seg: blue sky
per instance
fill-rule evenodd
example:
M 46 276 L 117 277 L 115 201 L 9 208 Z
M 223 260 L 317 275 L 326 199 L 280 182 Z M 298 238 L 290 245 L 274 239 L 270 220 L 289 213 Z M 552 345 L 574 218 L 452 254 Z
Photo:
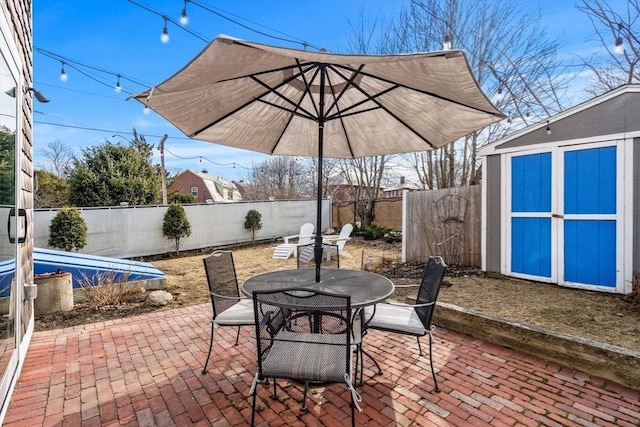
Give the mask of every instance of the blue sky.
M 161 43 L 160 35 L 165 22 L 162 17 L 126 0 L 101 0 L 79 1 L 57 0 L 35 0 L 33 8 L 34 46 L 34 87 L 49 98 L 50 103 L 34 103 L 34 138 L 36 167 L 44 162 L 38 149 L 57 139 L 80 155 L 80 148 L 100 144 L 106 139 L 116 142 L 129 138 L 133 128 L 145 135 L 150 143 L 157 143 L 163 134 L 167 134 L 165 161 L 168 171 L 175 172 L 187 168 L 198 170 L 206 168 L 210 173 L 232 179 L 242 179 L 253 162 L 262 161 L 264 155 L 208 143 L 188 140 L 182 133 L 153 112 L 145 114 L 140 103 L 127 99 L 130 94 L 142 91 L 145 87 L 126 80 L 131 79 L 148 86 L 159 83 L 175 73 L 206 46 L 205 42 L 169 22 L 167 26 L 170 38 L 168 44 Z M 366 16 L 373 17 L 378 14 L 393 16 L 409 1 L 402 0 L 231 0 L 198 0 L 224 15 L 254 29 L 288 39 L 298 40 L 336 52 L 345 52 L 352 29 L 350 23 L 358 22 L 360 9 L 364 7 Z M 550 37 L 564 34 L 567 42 L 560 54 L 570 57 L 574 53 L 586 54 L 590 49 L 599 49 L 598 43 L 591 42 L 593 30 L 587 18 L 576 10 L 572 0 L 530 0 L 522 3 L 530 7 L 540 6 L 544 12 Z M 188 3 L 189 29 L 209 40 L 220 34 L 271 44 L 300 48 L 299 44 L 288 43 L 264 36 Z M 183 0 L 133 0 L 138 4 L 148 7 L 178 21 L 184 4 Z M 65 65 L 67 82 L 60 81 L 61 61 L 50 56 L 67 58 L 89 66 L 89 68 L 70 63 Z M 114 90 L 117 78 L 114 74 L 120 74 L 121 93 Z M 159 163 L 159 153 L 154 160 Z

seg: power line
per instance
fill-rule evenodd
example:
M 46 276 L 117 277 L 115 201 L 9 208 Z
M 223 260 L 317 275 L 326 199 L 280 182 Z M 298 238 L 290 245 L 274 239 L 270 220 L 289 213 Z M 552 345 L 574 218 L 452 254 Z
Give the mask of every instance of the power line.
M 294 39 L 275 36 L 241 23 L 217 11 L 222 9 L 214 8 L 195 0 L 187 0 L 188 2 L 193 4 L 228 21 L 256 33 L 273 39 L 302 45 L 305 49 L 308 47 L 312 47 L 315 49 L 320 50 L 320 48 L 298 38 Z M 279 31 L 241 17 L 240 18 L 252 23 L 284 35 L 295 38 L 296 37 L 291 36 Z
M 122 136 L 116 134 L 132 134 L 131 132 L 96 128 L 87 126 L 72 125 L 56 123 L 34 120 L 34 123 L 39 124 L 55 126 L 67 128 L 77 129 L 105 133 L 109 133 L 113 135 Z M 252 169 L 234 162 L 230 163 L 221 163 L 213 161 L 204 156 L 186 157 L 180 156 L 170 151 L 165 146 L 164 151 L 179 159 L 186 160 L 191 160 L 198 159 L 206 161 L 217 166 L 231 166 L 234 168 L 238 167 L 244 169 L 249 170 Z M 198 140 L 186 137 L 177 137 L 171 136 L 167 139 L 183 140 L 203 142 Z M 144 137 L 158 138 L 162 138 L 164 135 L 143 134 Z M 33 111 L 40 114 L 45 114 L 37 111 Z

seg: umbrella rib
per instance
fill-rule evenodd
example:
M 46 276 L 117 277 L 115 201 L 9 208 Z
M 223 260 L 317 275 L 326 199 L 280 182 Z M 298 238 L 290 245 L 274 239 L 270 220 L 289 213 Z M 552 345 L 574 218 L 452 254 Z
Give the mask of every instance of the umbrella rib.
M 465 103 L 448 98 L 426 90 L 419 89 L 409 86 L 365 72 L 361 71 L 359 72 L 364 76 L 403 88 L 412 90 L 425 95 L 431 96 L 435 98 L 474 110 L 498 117 L 503 117 L 502 113 L 498 113 L 469 105 Z M 341 68 L 350 71 L 354 71 L 354 68 L 339 64 L 332 64 L 333 67 Z M 346 79 L 338 70 L 334 68 L 334 71 Z M 359 86 L 354 85 L 353 87 L 359 88 Z
M 340 117 L 341 116 L 345 117 L 351 115 L 357 114 L 360 112 L 370 111 L 378 108 L 382 108 L 379 103 L 376 102 L 377 107 L 369 108 L 365 110 L 360 110 L 357 112 L 346 114 L 345 113 L 358 107 L 370 101 L 375 102 L 376 97 L 377 98 L 389 92 L 398 88 L 397 85 L 386 89 L 374 95 L 370 95 L 360 88 L 356 86 L 361 93 L 367 97 L 363 100 L 348 107 L 343 110 L 327 116 L 327 120 L 332 120 Z
M 344 86 L 336 98 L 334 91 L 333 90 L 333 86 L 330 82 L 330 86 L 332 89 L 332 93 L 334 97 L 333 103 L 326 109 L 327 113 L 334 109 L 339 110 L 338 105 L 339 101 L 346 92 L 351 86 L 355 86 L 354 81 L 357 77 L 362 69 L 366 65 L 362 64 L 357 68 L 359 69 L 353 71 L 351 77 L 347 79 Z M 329 68 L 337 72 L 338 75 L 342 75 L 336 71 L 334 67 L 329 64 Z M 329 117 L 328 113 L 325 117 Z
M 301 108 L 276 91 L 277 89 L 296 79 L 299 75 L 292 72 L 292 76 L 284 80 L 274 87 L 271 87 L 257 78 L 256 75 L 266 74 L 275 71 L 283 71 L 297 68 L 304 72 L 301 67 L 289 66 L 267 72 L 263 72 L 236 77 L 228 79 L 220 80 L 220 82 L 224 82 L 238 80 L 244 78 L 250 78 L 258 83 L 262 86 L 267 89 L 267 92 L 260 94 L 257 99 L 267 103 L 266 101 L 259 99 L 269 93 L 274 93 L 297 108 Z M 241 110 L 255 101 L 255 99 L 251 99 L 221 117 L 189 135 L 190 137 L 194 137 L 225 119 Z M 306 110 L 302 109 L 308 116 L 303 115 L 294 111 L 278 106 L 280 108 L 293 114 L 297 114 L 307 119 L 316 120 L 313 115 Z M 309 70 L 317 63 L 309 63 Z
M 271 87 L 254 76 L 250 76 L 250 78 L 268 90 L 259 96 L 254 100 L 256 100 L 281 109 L 300 116 L 305 118 L 315 120 L 313 114 L 308 111 L 300 106 L 301 105 L 295 103 L 290 99 L 279 93 L 277 90 L 280 87 L 284 84 L 280 84 L 274 88 Z M 295 108 L 295 110 L 291 110 L 283 106 L 278 105 L 269 101 L 262 99 L 267 93 L 272 93 Z M 305 114 L 300 114 L 297 110 L 302 110 Z M 304 96 L 304 93 L 301 98 L 301 100 Z
M 313 106 L 316 113 L 316 117 L 320 118 L 319 117 L 320 115 L 318 106 L 311 95 L 310 90 L 310 84 L 306 77 L 306 72 L 302 68 L 300 61 L 297 57 L 296 59 L 296 63 L 298 66 L 299 74 L 303 80 L 305 86 L 305 90 L 300 99 L 301 101 L 307 95 L 309 95 L 309 98 Z M 312 82 L 317 76 L 320 70 L 320 68 L 316 62 L 315 67 L 315 71 L 311 79 Z
M 352 86 L 374 103 L 380 108 L 382 109 L 406 128 L 427 144 L 433 149 L 436 148 L 434 144 L 424 137 L 417 131 L 411 126 L 407 124 L 404 120 L 400 119 L 397 115 L 383 105 L 379 103 L 376 98 L 384 93 L 380 93 L 375 95 L 370 95 L 365 91 L 358 85 Z M 388 82 L 393 86 L 385 91 L 387 92 L 396 89 L 401 86 L 392 82 Z M 343 78 L 346 79 L 339 70 L 333 69 L 334 72 L 339 75 Z M 367 111 L 370 111 L 375 108 L 372 108 Z M 352 114 L 356 114 L 360 112 L 355 112 Z M 344 114 L 342 117 L 346 117 Z M 351 68 L 345 67 L 347 69 Z
M 340 94 L 339 94 L 337 98 L 334 89 L 329 76 L 328 73 L 326 77 L 329 82 L 329 87 L 331 90 L 331 94 L 333 95 L 334 101 L 332 105 L 329 109 L 333 108 L 334 106 L 337 111 L 338 117 L 340 120 L 340 125 L 342 128 L 343 132 L 351 157 L 355 157 L 354 152 L 352 148 L 351 141 L 343 120 L 341 119 L 345 116 L 340 115 L 340 108 L 338 104 L 338 101 L 340 97 L 349 86 L 353 82 L 348 82 L 344 87 Z M 329 120 L 328 117 L 324 116 L 326 120 Z

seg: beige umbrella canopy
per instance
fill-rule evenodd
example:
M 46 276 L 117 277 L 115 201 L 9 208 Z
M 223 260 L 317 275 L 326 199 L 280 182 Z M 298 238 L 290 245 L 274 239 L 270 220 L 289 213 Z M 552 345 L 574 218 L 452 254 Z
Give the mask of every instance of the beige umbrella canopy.
M 466 56 L 462 51 L 450 51 L 395 55 L 347 55 L 305 51 L 276 47 L 219 36 L 178 73 L 149 90 L 133 96 L 155 111 L 192 138 L 270 154 L 318 157 L 321 164 L 323 157 L 353 158 L 435 149 L 506 117 L 485 96 L 471 72 Z M 321 236 L 316 237 L 316 280 L 320 275 Z M 318 190 L 318 221 L 316 230 L 321 231 L 320 208 L 321 194 Z M 319 190 L 322 179 L 320 169 L 318 184 Z

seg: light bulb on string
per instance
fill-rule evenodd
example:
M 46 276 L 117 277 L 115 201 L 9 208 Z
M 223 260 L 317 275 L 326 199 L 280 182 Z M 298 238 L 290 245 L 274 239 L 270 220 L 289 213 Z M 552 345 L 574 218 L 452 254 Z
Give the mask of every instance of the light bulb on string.
M 619 22 L 618 27 L 618 37 L 616 37 L 614 48 L 614 52 L 617 54 L 623 54 L 624 52 L 624 45 L 623 40 L 621 36 L 621 32 L 623 28 L 623 24 Z
M 447 51 L 452 49 L 452 43 L 451 38 L 449 34 L 446 34 L 444 37 L 443 46 L 443 50 Z
M 68 78 L 67 74 L 66 73 L 64 65 L 66 63 L 62 62 L 62 65 L 60 75 L 60 79 L 62 82 L 66 82 Z
M 148 115 L 150 112 L 150 110 L 148 106 L 145 106 L 143 109 L 143 114 Z
M 169 41 L 169 37 L 167 25 L 167 19 L 165 16 L 164 20 L 165 20 L 163 29 L 162 30 L 161 38 L 160 39 L 162 43 L 168 43 Z
M 117 81 L 116 84 L 114 88 L 115 92 L 121 92 L 122 88 L 120 84 L 120 76 L 118 73 L 117 77 Z
M 187 6 L 187 0 L 184 1 L 184 6 L 181 13 L 180 22 L 182 25 L 186 25 L 188 22 L 188 18 L 186 6 Z
M 551 135 L 551 132 L 550 123 L 548 119 L 546 122 L 547 123 L 546 130 L 547 135 Z
M 503 97 L 503 91 L 501 86 L 499 86 L 495 97 L 498 101 L 502 99 Z

